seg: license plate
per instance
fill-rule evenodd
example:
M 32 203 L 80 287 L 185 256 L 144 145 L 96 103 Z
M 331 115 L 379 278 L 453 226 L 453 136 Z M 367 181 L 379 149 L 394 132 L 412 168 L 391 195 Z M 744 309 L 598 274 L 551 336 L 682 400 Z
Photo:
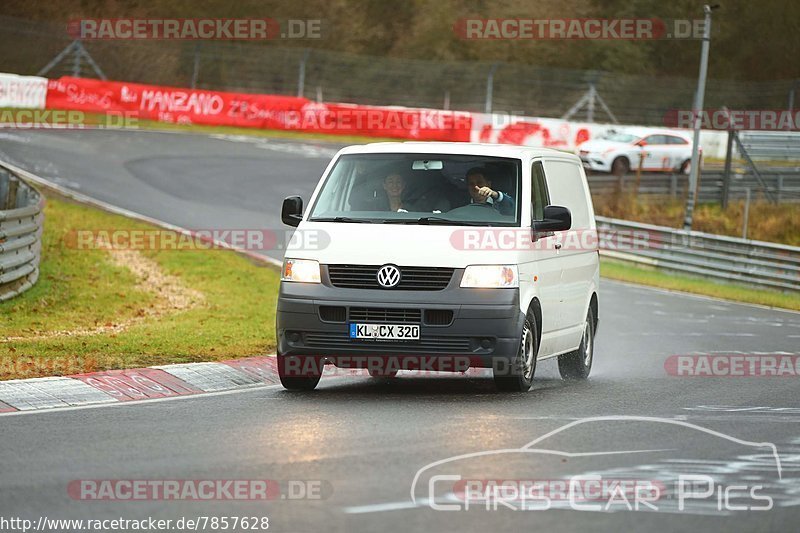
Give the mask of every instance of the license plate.
M 350 339 L 357 339 L 399 340 L 415 340 L 419 339 L 419 325 L 395 324 L 364 324 L 350 323 Z

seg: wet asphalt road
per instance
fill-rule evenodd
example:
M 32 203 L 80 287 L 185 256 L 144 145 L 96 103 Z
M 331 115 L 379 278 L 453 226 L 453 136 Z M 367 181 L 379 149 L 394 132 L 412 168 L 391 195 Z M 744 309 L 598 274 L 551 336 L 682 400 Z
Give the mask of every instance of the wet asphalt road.
M 489 379 L 459 376 L 405 376 L 387 381 L 358 376 L 325 378 L 316 392 L 295 394 L 273 387 L 180 400 L 0 417 L 0 517 L 171 519 L 202 516 L 269 516 L 271 531 L 472 531 L 536 529 L 606 531 L 626 530 L 677 531 L 699 528 L 739 531 L 795 529 L 800 517 L 800 399 L 798 377 L 726 378 L 670 376 L 670 356 L 704 353 L 723 354 L 798 353 L 800 314 L 752 307 L 603 281 L 600 296 L 600 322 L 592 378 L 583 384 L 560 381 L 554 360 L 540 362 L 534 389 L 526 394 L 498 394 Z M 277 210 L 284 195 L 308 195 L 336 146 L 137 132 L 0 132 L 0 157 L 63 185 L 119 206 L 189 228 L 280 228 Z M 268 502 L 76 501 L 68 494 L 69 481 L 83 479 L 263 479 L 304 481 L 322 487 L 321 498 L 280 499 Z M 619 496 L 606 511 L 607 497 L 582 501 L 583 510 L 572 509 L 558 482 L 577 474 L 664 486 L 661 497 L 630 511 Z M 536 480 L 548 487 L 548 511 L 542 499 L 521 502 L 513 497 L 496 509 L 474 504 L 465 511 L 458 482 L 434 475 L 460 476 L 463 483 L 501 479 Z M 676 479 L 704 474 L 713 478 L 713 496 L 688 499 L 681 511 Z M 455 505 L 458 511 L 432 510 L 432 505 Z M 769 511 L 753 510 L 764 505 L 767 497 L 773 502 Z M 523 446 L 551 432 L 555 433 L 528 447 Z M 766 442 L 777 446 L 777 459 Z M 585 510 L 600 501 L 601 509 Z

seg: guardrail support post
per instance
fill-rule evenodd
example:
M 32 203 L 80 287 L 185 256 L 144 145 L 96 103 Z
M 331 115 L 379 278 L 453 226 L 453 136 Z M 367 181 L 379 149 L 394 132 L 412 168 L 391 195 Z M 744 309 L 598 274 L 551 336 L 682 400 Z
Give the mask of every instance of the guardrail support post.
M 641 177 L 644 158 L 647 156 L 647 153 L 643 151 L 640 155 L 639 162 L 636 173 L 635 197 L 638 198 L 641 181 Z
M 8 191 L 7 195 L 4 210 L 10 210 L 15 208 L 17 203 L 17 196 L 19 185 L 19 181 L 15 178 L 10 178 L 8 186 Z
M 670 193 L 671 197 L 676 198 L 678 193 L 677 194 L 678 184 L 678 178 L 677 176 L 674 172 L 670 174 Z
M 781 203 L 782 199 L 782 193 L 784 181 L 784 176 L 780 173 L 777 178 L 777 193 L 776 197 L 777 203 Z

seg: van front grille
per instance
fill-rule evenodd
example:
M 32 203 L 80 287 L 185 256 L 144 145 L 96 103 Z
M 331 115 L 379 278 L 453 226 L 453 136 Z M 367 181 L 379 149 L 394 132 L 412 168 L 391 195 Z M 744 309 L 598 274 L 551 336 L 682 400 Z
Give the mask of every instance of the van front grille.
M 403 290 L 436 291 L 445 289 L 449 284 L 454 272 L 451 268 L 404 266 L 399 268 L 401 272 L 401 279 L 398 285 L 388 290 Z M 377 271 L 382 265 L 346 265 L 327 265 L 328 274 L 333 286 L 344 288 L 369 289 L 385 289 L 377 283 Z
M 421 309 L 392 308 L 376 308 L 350 307 L 350 322 L 373 323 L 414 323 L 419 324 L 421 321 Z

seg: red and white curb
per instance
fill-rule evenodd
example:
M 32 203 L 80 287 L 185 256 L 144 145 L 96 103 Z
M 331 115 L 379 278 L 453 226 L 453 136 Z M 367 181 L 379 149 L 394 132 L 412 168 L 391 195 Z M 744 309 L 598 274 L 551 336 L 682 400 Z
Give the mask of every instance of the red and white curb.
M 115 370 L 60 377 L 51 377 L 4 381 L 0 382 L 0 413 L 8 413 L 70 407 L 159 399 L 233 390 L 279 383 L 276 358 L 272 355 L 219 362 L 192 363 L 123 370 Z

